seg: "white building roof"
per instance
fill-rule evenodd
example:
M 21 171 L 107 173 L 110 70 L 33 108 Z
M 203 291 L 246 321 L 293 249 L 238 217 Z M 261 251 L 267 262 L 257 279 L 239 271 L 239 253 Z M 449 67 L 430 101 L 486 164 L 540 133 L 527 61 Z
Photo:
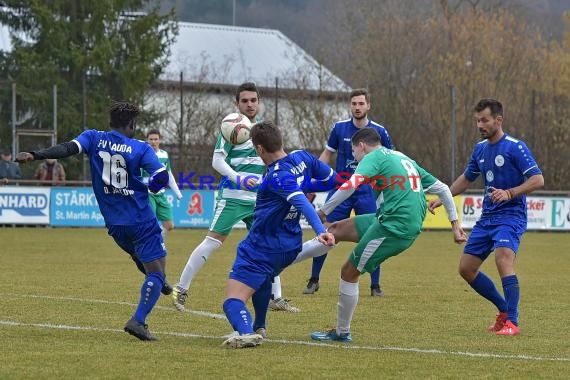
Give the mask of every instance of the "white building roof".
M 279 78 L 279 88 L 299 88 L 337 92 L 338 91 L 350 91 L 350 87 L 278 30 L 181 22 L 179 22 L 179 35 L 171 48 L 170 62 L 159 79 L 166 80 L 179 80 L 180 72 L 184 73 L 184 81 L 231 85 L 238 85 L 246 81 L 252 81 L 261 87 L 275 87 L 275 78 Z
M 179 34 L 171 48 L 170 62 L 158 79 L 165 81 L 178 81 L 182 71 L 185 82 L 225 85 L 238 85 L 246 81 L 252 81 L 261 87 L 274 87 L 276 78 L 279 79 L 279 88 L 292 89 L 321 90 L 329 92 L 350 92 L 350 87 L 278 30 L 255 28 L 179 22 Z M 8 27 L 0 24 L 0 51 L 11 51 L 11 41 Z

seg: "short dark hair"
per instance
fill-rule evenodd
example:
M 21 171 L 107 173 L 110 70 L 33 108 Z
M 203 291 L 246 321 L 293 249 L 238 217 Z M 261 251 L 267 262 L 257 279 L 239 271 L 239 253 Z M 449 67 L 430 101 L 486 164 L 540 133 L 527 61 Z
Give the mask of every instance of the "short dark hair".
M 283 148 L 283 141 L 282 134 L 279 128 L 271 121 L 263 121 L 253 125 L 250 133 L 252 142 L 254 146 L 261 145 L 267 152 L 272 153 L 276 152 Z
M 256 93 L 259 99 L 260 95 L 259 92 L 255 83 L 251 82 L 246 82 L 244 83 L 243 83 L 237 88 L 235 96 L 236 98 L 236 102 L 239 102 L 241 92 L 246 91 L 256 92 Z
M 493 117 L 502 116 L 503 116 L 503 107 L 501 103 L 497 100 L 490 98 L 485 98 L 480 100 L 474 108 L 475 113 L 476 112 L 481 112 L 487 108 L 489 108 Z
M 369 103 L 370 101 L 370 96 L 368 90 L 365 88 L 356 88 L 358 89 L 354 89 L 351 91 L 349 100 L 352 100 L 353 97 L 358 96 L 364 95 L 365 97 L 366 102 Z
M 133 104 L 127 102 L 117 101 L 112 104 L 110 108 L 110 127 L 114 129 L 125 128 L 131 124 L 137 117 L 140 113 L 138 107 Z
M 150 136 L 148 135 L 154 134 L 159 135 L 157 136 L 161 137 L 160 131 L 157 129 L 153 129 L 149 130 L 146 134 L 147 139 Z
M 352 145 L 357 145 L 362 142 L 368 145 L 373 146 L 381 145 L 381 138 L 378 132 L 374 128 L 366 127 L 359 130 L 352 136 L 351 141 Z

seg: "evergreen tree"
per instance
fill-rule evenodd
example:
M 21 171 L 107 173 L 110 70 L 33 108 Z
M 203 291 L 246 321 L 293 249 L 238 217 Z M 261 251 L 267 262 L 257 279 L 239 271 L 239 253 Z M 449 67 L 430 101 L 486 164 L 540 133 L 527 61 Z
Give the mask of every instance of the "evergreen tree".
M 52 126 L 52 88 L 55 83 L 58 88 L 58 142 L 70 140 L 85 128 L 106 129 L 108 124 L 108 107 L 112 100 L 127 100 L 137 103 L 141 103 L 143 95 L 168 63 L 169 49 L 178 30 L 174 18 L 174 10 L 162 15 L 158 11 L 158 3 L 149 5 L 149 0 L 5 0 L 0 11 L 0 22 L 10 28 L 12 36 L 12 52 L 0 55 L 0 76 L 4 90 L 0 91 L 3 125 L 10 126 L 11 94 L 4 85 L 14 81 L 17 85 L 19 118 L 28 119 L 31 126 Z M 5 142 L 10 141 L 9 128 L 2 128 L 0 139 Z M 78 163 L 70 162 L 75 172 L 72 178 L 78 175 Z M 146 13 L 136 12 L 144 7 L 150 11 Z

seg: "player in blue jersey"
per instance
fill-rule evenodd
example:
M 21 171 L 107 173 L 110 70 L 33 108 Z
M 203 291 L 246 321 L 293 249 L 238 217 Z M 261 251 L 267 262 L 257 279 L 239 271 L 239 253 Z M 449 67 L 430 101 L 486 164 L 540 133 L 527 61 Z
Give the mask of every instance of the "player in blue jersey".
M 319 159 L 327 164 L 331 162 L 334 152 L 337 156 L 335 171 L 347 179 L 352 175 L 357 165 L 352 152 L 351 137 L 362 128 L 369 127 L 374 129 L 380 134 L 382 146 L 393 149 L 389 135 L 384 127 L 368 118 L 368 113 L 371 107 L 369 93 L 365 88 L 353 90 L 350 95 L 351 119 L 342 120 L 335 123 L 328 139 L 326 146 Z M 327 218 L 327 222 L 332 223 L 349 217 L 354 209 L 356 215 L 370 214 L 376 212 L 376 205 L 371 185 L 367 184 L 361 186 L 354 194 L 335 209 Z M 311 294 L 319 290 L 319 277 L 327 255 L 313 257 L 311 276 L 306 287 L 302 293 Z M 380 287 L 380 266 L 370 274 L 371 280 L 371 296 L 383 296 L 384 294 Z M 310 240 L 303 249 L 311 249 L 311 245 L 316 243 Z M 329 193 L 327 198 L 328 200 L 336 190 Z
M 305 185 L 310 183 L 312 179 L 327 181 L 334 175 L 332 169 L 305 151 L 295 151 L 288 154 L 283 151 L 281 131 L 271 122 L 266 121 L 253 125 L 251 132 L 251 139 L 258 155 L 267 166 L 267 171 L 260 184 L 257 194 L 253 224 L 246 238 L 238 245 L 236 258 L 229 275 L 223 308 L 228 320 L 238 335 L 233 335 L 224 342 L 224 346 L 230 348 L 254 347 L 260 344 L 266 334 L 266 315 L 271 294 L 271 283 L 273 278 L 294 261 L 302 246 L 302 232 L 299 222 L 302 213 L 316 233 L 319 242 L 328 246 L 334 244 L 334 237 L 328 233 L 304 193 Z M 252 321 L 251 315 L 245 304 L 251 297 L 256 319 Z
M 518 319 L 519 311 L 518 306 L 520 294 L 518 278 L 515 273 L 515 260 L 521 238 L 527 227 L 527 218 L 526 195 L 544 186 L 544 179 L 538 166 L 530 151 L 524 142 L 505 133 L 502 128 L 503 122 L 503 107 L 499 101 L 492 99 L 481 99 L 474 109 L 477 127 L 484 140 L 476 144 L 464 173 L 457 178 L 450 188 L 453 195 L 462 194 L 478 176 L 482 175 L 485 187 L 482 215 L 473 228 L 459 263 L 459 273 L 468 284 L 479 294 L 494 304 L 498 310 L 497 321 L 487 329 L 497 334 L 513 336 L 519 334 Z M 500 294 L 493 282 L 480 268 L 493 250 L 495 254 L 495 262 L 501 279 L 504 296 Z M 440 205 L 440 201 L 432 201 L 429 206 L 431 210 Z
M 148 191 L 157 192 L 168 184 L 168 174 L 152 149 L 146 142 L 133 139 L 136 128 L 136 119 L 140 111 L 136 106 L 123 102 L 116 102 L 110 109 L 110 131 L 86 130 L 72 141 L 59 144 L 49 148 L 32 152 L 20 152 L 15 160 L 22 162 L 52 158 L 62 158 L 83 152 L 89 157 L 93 189 L 102 215 L 109 233 L 120 247 L 132 256 L 146 276 L 141 288 L 140 300 L 133 316 L 125 325 L 124 330 L 142 340 L 157 340 L 148 329 L 145 321 L 158 299 L 165 283 L 165 259 L 166 253 L 159 224 L 149 203 Z M 148 187 L 143 182 L 140 174 L 142 169 L 151 174 Z

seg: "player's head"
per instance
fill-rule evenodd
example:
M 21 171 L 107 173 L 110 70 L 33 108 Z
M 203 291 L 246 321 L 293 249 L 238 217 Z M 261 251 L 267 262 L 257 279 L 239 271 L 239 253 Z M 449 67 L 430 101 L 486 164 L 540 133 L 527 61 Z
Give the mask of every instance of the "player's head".
M 364 155 L 375 149 L 381 145 L 381 138 L 379 134 L 375 129 L 366 127 L 359 130 L 353 135 L 351 139 L 353 154 L 356 161 L 360 162 Z
M 503 110 L 502 104 L 498 100 L 487 98 L 479 101 L 474 108 L 475 118 L 481 136 L 485 139 L 492 139 L 502 134 Z
M 283 140 L 281 130 L 271 121 L 262 121 L 264 122 L 257 123 L 253 125 L 250 132 L 252 143 L 258 152 L 273 153 L 277 152 L 283 149 Z
M 237 87 L 235 98 L 236 100 L 236 105 L 238 108 L 240 113 L 247 116 L 252 122 L 255 122 L 255 118 L 259 110 L 260 98 L 259 92 L 254 82 L 246 82 Z
M 150 129 L 146 134 L 147 141 L 155 151 L 158 151 L 160 146 L 161 138 L 160 131 L 157 129 Z
M 367 89 L 363 88 L 358 88 L 360 89 L 355 89 L 351 92 L 350 96 L 351 114 L 354 119 L 359 120 L 366 118 L 371 106 L 370 105 L 370 97 Z
M 134 105 L 130 103 L 126 102 L 114 102 L 110 109 L 110 128 L 117 130 L 126 136 L 131 137 L 134 135 L 136 127 L 136 119 L 140 112 L 138 108 Z

